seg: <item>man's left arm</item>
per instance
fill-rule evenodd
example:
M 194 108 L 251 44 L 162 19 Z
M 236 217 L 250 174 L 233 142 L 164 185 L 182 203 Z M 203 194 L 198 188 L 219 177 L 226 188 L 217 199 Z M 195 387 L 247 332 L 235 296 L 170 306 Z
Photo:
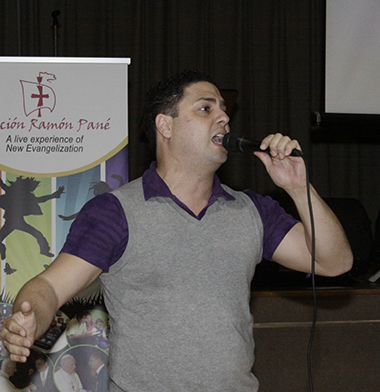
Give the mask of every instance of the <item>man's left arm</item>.
M 311 197 L 314 221 L 315 235 L 315 274 L 325 276 L 336 276 L 344 273 L 348 271 L 352 268 L 353 259 L 352 252 L 344 231 L 339 221 L 331 210 L 310 184 Z M 302 222 L 295 225 L 287 234 L 277 248 L 273 255 L 273 260 L 289 268 L 310 273 L 311 271 L 311 257 L 312 237 L 309 207 L 307 203 L 307 194 L 303 196 L 300 195 L 299 200 L 294 200 Z
M 311 273 L 312 234 L 306 182 L 306 167 L 302 158 L 289 156 L 294 148 L 300 149 L 298 142 L 280 134 L 266 136 L 262 143 L 262 149 L 270 148 L 271 155 L 261 152 L 255 153 L 262 161 L 275 184 L 285 190 L 293 200 L 299 214 L 301 221 L 290 230 L 279 245 L 273 255 L 273 260 L 289 268 L 304 272 Z M 352 269 L 353 259 L 352 252 L 344 231 L 338 219 L 312 186 L 310 184 L 310 194 L 313 213 L 315 233 L 315 273 L 324 276 L 336 276 L 344 273 Z

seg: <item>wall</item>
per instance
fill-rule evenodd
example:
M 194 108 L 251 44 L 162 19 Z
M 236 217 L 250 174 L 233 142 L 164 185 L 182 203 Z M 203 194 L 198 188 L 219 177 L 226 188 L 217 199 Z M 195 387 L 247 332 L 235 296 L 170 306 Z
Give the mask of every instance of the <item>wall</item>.
M 318 312 L 317 323 L 312 346 L 311 357 L 312 380 L 315 391 L 334 392 L 371 392 L 379 390 L 380 376 L 378 369 L 380 358 L 378 339 L 380 332 L 380 309 L 378 305 L 380 290 L 376 286 L 363 289 L 333 289 L 319 290 L 317 296 Z M 256 345 L 256 359 L 254 371 L 261 384 L 261 390 L 267 392 L 309 392 L 307 353 L 313 315 L 313 298 L 310 290 L 295 292 L 254 292 L 251 305 L 255 320 L 254 334 Z

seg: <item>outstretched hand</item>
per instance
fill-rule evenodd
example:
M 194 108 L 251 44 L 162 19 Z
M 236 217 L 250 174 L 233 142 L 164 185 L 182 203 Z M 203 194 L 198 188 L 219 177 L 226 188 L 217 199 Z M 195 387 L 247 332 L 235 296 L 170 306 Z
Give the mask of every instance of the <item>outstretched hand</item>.
M 57 191 L 54 192 L 52 196 L 55 198 L 60 198 L 61 194 L 64 193 L 64 188 L 65 190 L 64 186 L 60 186 Z
M 20 310 L 2 322 L 2 330 L 0 335 L 4 346 L 10 355 L 10 359 L 17 362 L 26 362 L 27 358 L 30 354 L 30 349 L 34 342 L 37 328 L 37 324 L 35 314 L 30 303 L 25 300 L 21 305 Z

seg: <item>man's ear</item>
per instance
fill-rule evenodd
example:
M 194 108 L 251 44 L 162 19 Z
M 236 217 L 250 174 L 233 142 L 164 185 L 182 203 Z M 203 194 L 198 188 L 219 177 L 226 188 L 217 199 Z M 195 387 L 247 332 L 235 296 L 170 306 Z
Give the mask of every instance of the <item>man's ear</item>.
M 172 123 L 173 118 L 169 115 L 162 114 L 158 114 L 156 117 L 155 122 L 157 131 L 161 134 L 162 137 L 166 138 L 166 139 L 171 137 Z

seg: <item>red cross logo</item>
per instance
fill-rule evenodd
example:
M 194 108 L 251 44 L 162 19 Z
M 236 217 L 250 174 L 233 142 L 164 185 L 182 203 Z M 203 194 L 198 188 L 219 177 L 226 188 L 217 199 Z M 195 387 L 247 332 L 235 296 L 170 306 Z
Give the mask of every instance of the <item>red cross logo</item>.
M 43 94 L 43 86 L 41 85 L 37 85 L 37 86 L 39 93 L 40 94 L 31 94 L 31 98 L 38 98 L 38 102 L 37 107 L 39 108 L 38 113 L 38 117 L 41 117 L 41 108 L 43 105 L 43 100 L 44 98 L 48 99 L 49 98 L 49 94 Z
M 47 84 L 51 84 L 52 82 L 56 80 L 56 76 L 53 74 L 45 72 L 40 72 L 37 78 L 37 83 L 32 81 L 20 80 L 22 88 L 23 94 L 23 103 L 25 115 L 28 116 L 33 113 L 38 112 L 38 117 L 42 117 L 42 110 L 46 109 L 53 113 L 56 103 L 56 96 L 54 90 Z M 37 87 L 38 93 L 35 92 Z

